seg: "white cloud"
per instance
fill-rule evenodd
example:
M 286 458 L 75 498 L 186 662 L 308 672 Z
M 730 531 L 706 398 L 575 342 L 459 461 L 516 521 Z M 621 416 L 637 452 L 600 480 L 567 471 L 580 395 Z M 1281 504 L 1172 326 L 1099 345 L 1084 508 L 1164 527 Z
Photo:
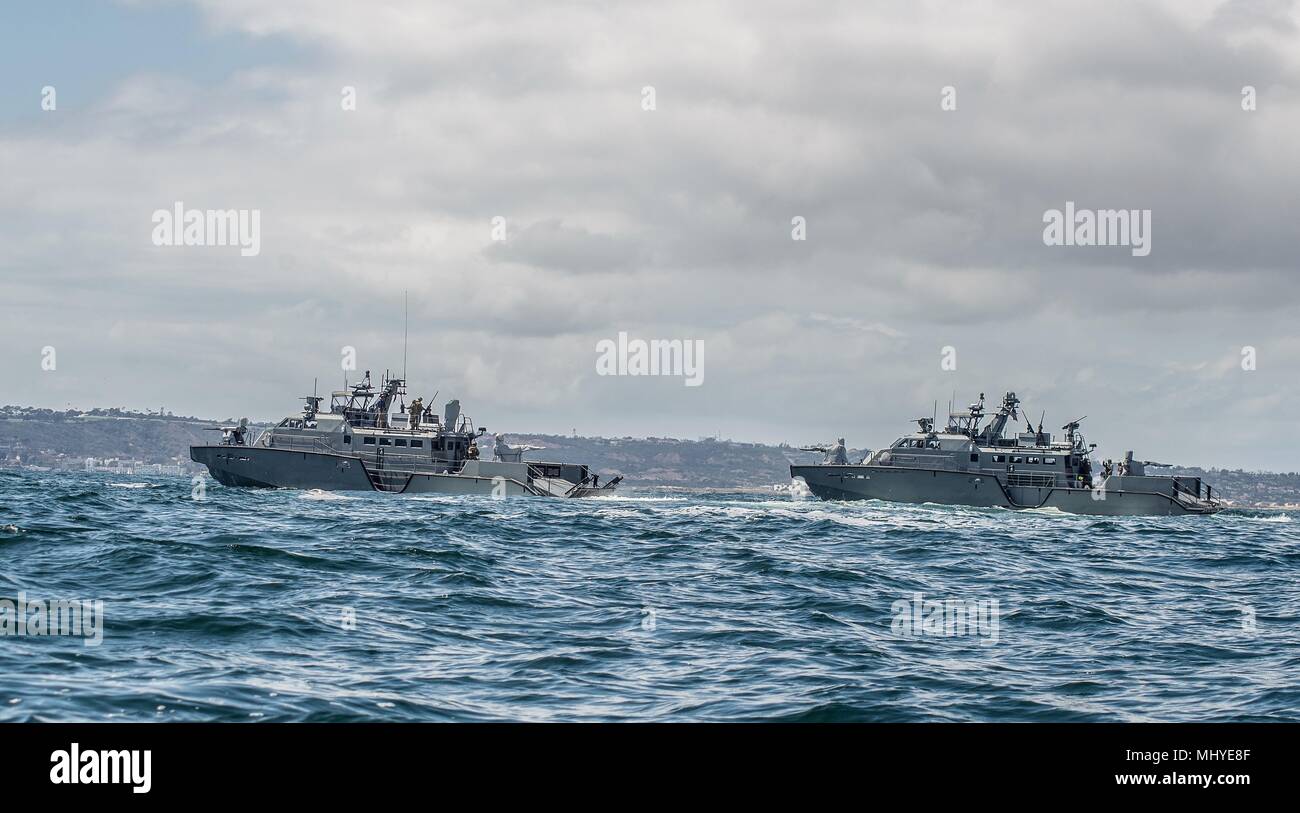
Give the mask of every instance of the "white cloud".
M 1297 397 L 1293 196 L 1300 183 L 1300 43 L 1293 3 L 831 4 L 814 11 L 777 3 L 655 4 L 266 3 L 236 0 L 198 4 L 211 29 L 295 45 L 307 55 L 288 68 L 250 63 L 218 80 L 159 68 L 130 75 L 84 109 L 0 123 L 0 283 L 13 315 L 0 327 L 8 400 L 63 401 L 69 389 L 89 403 L 166 404 L 179 413 L 273 415 L 289 410 L 304 381 L 333 375 L 340 345 L 356 344 L 374 369 L 400 364 L 402 290 L 411 291 L 412 379 L 455 398 L 489 427 L 691 436 L 742 428 L 758 439 L 819 439 L 857 431 L 857 445 L 880 445 L 931 400 L 1013 388 L 1057 410 L 1093 412 L 1096 432 L 1152 438 L 1151 455 L 1244 465 L 1284 457 L 1200 432 L 1209 408 L 1229 412 L 1233 398 Z M 700 389 L 594 376 L 592 346 L 622 329 L 646 336 L 706 339 L 708 382 Z M 1155 250 L 1141 262 L 1122 250 L 1046 248 L 1041 241 L 1041 213 L 1072 199 L 1089 208 L 1152 208 Z M 225 249 L 159 249 L 148 242 L 150 212 L 181 200 L 192 207 L 261 209 L 262 256 L 245 260 Z M 1257 345 L 1261 369 L 1244 375 L 1223 363 L 1225 346 Z M 61 344 L 58 388 L 40 372 L 35 351 Z M 939 371 L 939 347 L 958 347 L 958 373 Z M 1240 110 L 1240 85 L 1260 88 L 1260 110 Z M 491 218 L 507 217 L 511 240 L 491 242 Z M 957 87 L 958 111 L 939 111 L 940 88 Z M 1128 419 L 1160 408 L 1160 432 Z M 641 86 L 655 85 L 658 110 L 641 110 Z M 807 218 L 808 240 L 790 240 L 792 216 Z M 342 86 L 357 88 L 357 111 L 339 108 Z

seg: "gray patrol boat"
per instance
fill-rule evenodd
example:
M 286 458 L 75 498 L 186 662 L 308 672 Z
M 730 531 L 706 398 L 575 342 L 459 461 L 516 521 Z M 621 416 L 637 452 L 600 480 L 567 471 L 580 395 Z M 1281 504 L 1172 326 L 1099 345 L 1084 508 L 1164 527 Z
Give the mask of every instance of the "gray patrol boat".
M 219 442 L 190 446 L 191 459 L 206 466 L 217 482 L 230 486 L 503 496 L 528 495 L 571 498 L 610 494 L 622 478 L 618 476 L 602 484 L 586 465 L 525 461 L 523 454 L 541 447 L 509 447 L 503 435 L 497 435 L 493 460 L 480 460 L 477 440 L 487 432 L 461 413 L 459 400 L 448 400 L 442 420 L 418 398 L 392 416 L 390 410 L 405 392 L 405 379 L 384 377 L 379 388 L 372 387 L 369 370 L 362 382 L 332 393 L 329 412 L 320 412 L 321 396 L 307 396 L 303 413 L 287 417 L 250 442 L 247 418 L 233 426 L 212 427 L 223 432 Z
M 947 428 L 936 432 L 934 417 L 917 418 L 918 430 L 850 465 L 841 439 L 832 446 L 803 447 L 826 453 L 823 464 L 790 466 L 791 476 L 802 480 L 816 497 L 831 500 L 878 500 L 1024 509 L 1048 508 L 1076 514 L 1105 515 L 1157 515 L 1214 514 L 1224 507 L 1201 478 L 1147 475 L 1145 469 L 1167 465 L 1133 459 L 1131 450 L 1117 466 L 1108 460 L 1095 472 L 1090 458 L 1097 444 L 1087 444 L 1079 430 L 1081 418 L 1064 424 L 1065 437 L 1059 441 L 1043 431 L 1041 417 L 1036 431 L 1030 424 L 1023 433 L 1006 436 L 1008 422 L 1018 419 L 1020 400 L 1010 391 L 986 425 L 980 427 L 985 414 L 984 395 L 966 411 L 950 413 Z

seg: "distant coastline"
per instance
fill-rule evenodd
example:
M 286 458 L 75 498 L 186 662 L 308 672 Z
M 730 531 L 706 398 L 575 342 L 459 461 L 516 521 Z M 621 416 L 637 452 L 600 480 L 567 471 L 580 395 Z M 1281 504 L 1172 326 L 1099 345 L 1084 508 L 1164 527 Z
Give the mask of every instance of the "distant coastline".
M 0 408 L 0 467 L 74 471 L 97 470 L 123 474 L 163 474 L 186 477 L 203 470 L 189 459 L 188 446 L 214 439 L 207 428 L 234 421 L 172 415 L 164 410 L 140 412 L 118 408 L 61 411 L 8 405 Z M 712 438 L 699 439 L 567 436 L 509 431 L 511 442 L 545 446 L 548 458 L 562 462 L 587 462 L 603 476 L 621 474 L 628 485 L 704 490 L 770 492 L 789 483 L 789 464 L 817 462 L 822 456 L 792 447 Z M 1234 506 L 1300 510 L 1300 472 L 1281 473 L 1189 467 L 1164 470 L 1174 474 L 1203 477 Z M 270 424 L 252 424 L 255 435 Z

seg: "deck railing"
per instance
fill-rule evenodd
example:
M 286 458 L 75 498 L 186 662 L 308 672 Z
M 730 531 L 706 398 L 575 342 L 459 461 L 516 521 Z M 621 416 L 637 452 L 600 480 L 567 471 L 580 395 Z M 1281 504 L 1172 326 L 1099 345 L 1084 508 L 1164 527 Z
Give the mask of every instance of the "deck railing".
M 1196 499 L 1201 499 L 1201 478 L 1197 477 L 1174 476 L 1173 478 L 1173 487 L 1175 494 L 1181 493 Z
M 1057 486 L 1057 475 L 1050 473 L 1017 473 L 1013 472 L 1007 474 L 1007 485 L 1011 487 L 1023 487 L 1050 488 Z

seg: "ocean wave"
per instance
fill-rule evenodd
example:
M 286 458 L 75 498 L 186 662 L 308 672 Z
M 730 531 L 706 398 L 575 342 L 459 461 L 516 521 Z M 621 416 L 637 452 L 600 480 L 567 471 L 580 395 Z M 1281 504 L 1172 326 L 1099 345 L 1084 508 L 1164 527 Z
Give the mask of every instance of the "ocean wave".
M 156 488 L 113 488 L 103 475 L 76 473 L 59 479 L 5 476 L 0 538 L 22 549 L 0 575 L 6 597 L 104 599 L 104 647 L 86 647 L 78 640 L 10 638 L 0 650 L 0 698 L 0 720 L 934 720 L 1300 719 L 1290 685 L 1300 655 L 1300 532 L 1286 512 L 1232 510 L 1213 517 L 1093 517 L 948 506 L 802 500 L 783 494 L 641 492 L 577 501 L 208 488 L 206 501 L 191 501 L 186 480 L 160 482 Z M 911 628 L 917 601 L 996 611 L 996 634 L 932 635 Z
M 1253 515 L 1227 513 L 1219 515 L 1226 519 L 1254 522 L 1283 523 L 1288 523 L 1292 521 L 1291 516 L 1285 513 L 1258 515 Z
M 677 496 L 645 496 L 623 495 L 615 493 L 613 494 L 594 496 L 586 499 L 586 501 L 596 503 L 614 502 L 635 503 L 681 503 L 689 501 L 687 497 Z
M 298 498 L 302 500 L 317 501 L 343 501 L 353 499 L 345 494 L 335 491 L 328 491 L 317 489 L 311 489 L 299 493 Z

